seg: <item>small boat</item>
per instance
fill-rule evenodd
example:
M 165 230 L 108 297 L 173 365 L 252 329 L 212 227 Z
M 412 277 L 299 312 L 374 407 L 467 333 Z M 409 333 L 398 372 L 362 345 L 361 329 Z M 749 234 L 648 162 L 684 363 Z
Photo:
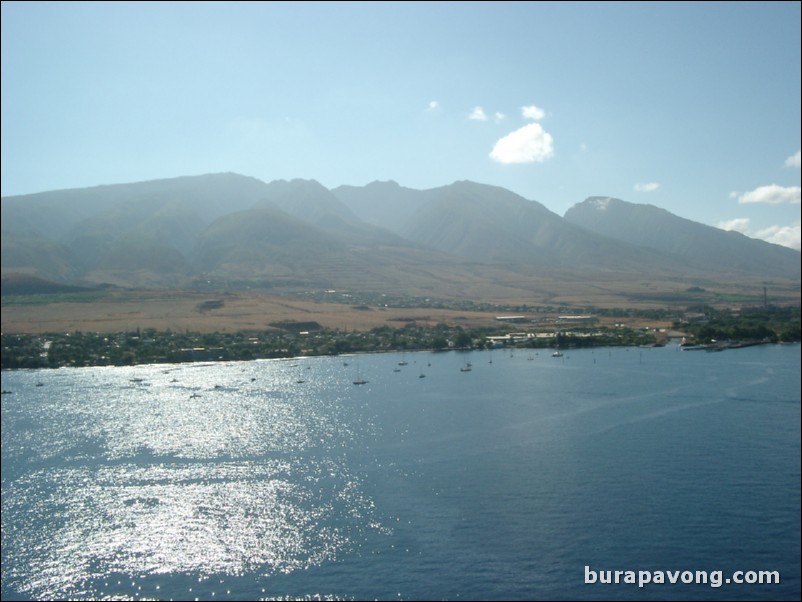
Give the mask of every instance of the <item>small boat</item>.
M 357 378 L 353 382 L 354 385 L 361 385 L 366 384 L 369 382 L 363 378 L 362 377 L 358 366 L 357 371 Z
M 555 351 L 552 355 L 552 357 L 563 357 L 563 354 L 559 351 Z

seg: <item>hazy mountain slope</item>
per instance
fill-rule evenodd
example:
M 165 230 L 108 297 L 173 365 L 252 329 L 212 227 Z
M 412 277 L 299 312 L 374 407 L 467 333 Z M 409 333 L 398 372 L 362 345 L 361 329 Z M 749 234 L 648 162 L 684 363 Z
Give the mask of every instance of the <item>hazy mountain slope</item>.
M 314 180 L 295 179 L 291 181 L 281 180 L 271 181 L 266 187 L 266 196 L 257 206 L 276 206 L 289 214 L 323 230 L 341 237 L 346 236 L 356 243 L 385 242 L 392 239 L 396 244 L 402 244 L 401 239 L 383 228 L 365 221 L 329 190 Z
M 19 273 L 34 274 L 45 279 L 60 282 L 67 282 L 74 281 L 80 277 L 81 273 L 70 250 L 63 245 L 31 232 L 16 233 L 3 229 L 0 256 L 3 274 L 10 273 Z
M 271 203 L 289 214 L 311 223 L 318 224 L 329 218 L 336 217 L 346 221 L 356 221 L 357 219 L 353 212 L 330 191 L 315 180 L 294 179 L 290 181 L 284 180 L 275 180 L 265 185 L 265 195 L 261 204 Z
M 14 273 L 7 275 L 3 275 L 0 287 L 0 294 L 4 295 L 24 295 L 47 294 L 70 293 L 78 293 L 93 290 L 92 288 L 66 285 L 55 281 L 52 281 L 20 273 Z
M 331 233 L 276 208 L 259 207 L 225 216 L 212 223 L 199 237 L 192 259 L 196 270 L 214 280 L 258 280 L 262 285 L 378 291 L 419 295 L 446 285 L 457 289 L 473 285 L 478 279 L 469 265 L 437 252 L 417 249 L 405 243 L 396 244 L 392 241 L 356 241 L 349 235 Z
M 524 299 L 539 290 L 546 299 L 594 280 L 603 288 L 620 290 L 619 283 L 669 278 L 683 286 L 687 280 L 726 274 L 726 278 L 761 279 L 770 275 L 794 283 L 799 281 L 799 253 L 683 220 L 656 208 L 631 205 L 620 200 L 580 204 L 563 219 L 540 204 L 498 187 L 465 181 L 419 192 L 391 182 L 375 182 L 364 187 L 340 187 L 331 192 L 314 180 L 264 182 L 235 174 L 207 175 L 2 198 L 2 274 L 23 273 L 67 284 L 107 282 L 125 286 L 180 287 L 206 280 L 237 287 L 258 284 L 310 289 L 331 288 L 430 296 L 442 295 L 480 299 L 504 293 Z
M 702 269 L 722 274 L 744 274 L 749 273 L 768 277 L 799 278 L 800 268 L 800 253 L 791 249 L 744 236 L 740 233 L 722 230 L 679 217 L 655 206 L 629 203 L 621 200 L 607 197 L 590 197 L 583 202 L 573 206 L 565 213 L 565 219 L 590 231 L 629 244 L 647 248 L 681 258 Z
M 194 270 L 188 260 L 198 235 L 205 229 L 205 225 L 192 209 L 179 202 L 166 204 L 139 220 L 130 220 L 130 227 L 122 229 L 113 240 L 106 241 L 104 252 L 97 259 L 85 276 L 86 280 L 141 286 L 178 286 L 193 274 Z
M 245 278 L 250 274 L 259 277 L 270 275 L 289 275 L 295 269 L 314 261 L 321 255 L 341 252 L 344 245 L 332 236 L 278 209 L 260 207 L 228 214 L 213 222 L 199 237 L 193 253 L 193 262 L 198 270 L 206 272 L 226 272 L 236 277 Z
M 127 287 L 146 288 L 179 288 L 186 285 L 194 273 L 185 256 L 173 247 L 140 241 L 127 244 L 115 244 L 91 270 L 84 274 L 82 280 L 89 283 L 104 283 Z
M 437 189 L 432 202 L 422 206 L 410 221 L 404 233 L 410 240 L 471 260 L 507 264 L 524 264 L 531 267 L 576 269 L 613 269 L 622 271 L 650 269 L 655 270 L 680 269 L 681 265 L 670 265 L 656 252 L 646 252 L 635 256 L 627 246 L 609 239 L 591 234 L 569 223 L 537 202 L 528 200 L 502 188 L 464 181 Z
M 174 286 L 183 283 L 193 272 L 187 256 L 194 247 L 199 234 L 206 226 L 204 219 L 222 215 L 238 207 L 249 207 L 264 197 L 266 185 L 258 180 L 234 174 L 212 174 L 146 182 L 50 192 L 3 198 L 3 271 L 27 271 L 59 281 L 83 280 L 140 286 Z
M 118 184 L 5 197 L 0 202 L 3 223 L 15 228 L 23 226 L 33 228 L 41 235 L 59 241 L 80 222 L 125 204 L 144 204 L 152 208 L 169 203 L 184 202 L 190 204 L 199 217 L 208 222 L 227 213 L 250 207 L 264 197 L 266 184 L 258 179 L 231 173 L 221 173 L 124 184 Z
M 365 222 L 390 230 L 398 234 L 402 234 L 408 226 L 410 221 L 417 211 L 436 197 L 438 189 L 419 190 L 403 187 L 393 181 L 381 182 L 375 181 L 363 187 L 351 186 L 340 186 L 332 190 L 333 194 Z

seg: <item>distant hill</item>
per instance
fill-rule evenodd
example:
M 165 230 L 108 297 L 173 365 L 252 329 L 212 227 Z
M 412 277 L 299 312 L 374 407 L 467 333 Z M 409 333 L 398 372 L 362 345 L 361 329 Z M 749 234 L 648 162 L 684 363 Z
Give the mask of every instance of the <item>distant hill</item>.
M 2 198 L 2 223 L 11 222 L 34 230 L 42 236 L 53 239 L 61 239 L 77 224 L 132 202 L 148 208 L 162 207 L 166 204 L 184 202 L 202 219 L 207 222 L 230 212 L 250 207 L 264 196 L 266 184 L 257 179 L 232 173 L 197 175 L 134 183 L 106 185 L 87 188 L 52 191 Z
M 3 296 L 8 295 L 25 295 L 86 292 L 94 289 L 87 287 L 71 286 L 25 274 L 11 274 L 2 276 L 0 292 Z
M 601 236 L 593 235 L 575 226 L 537 202 L 525 199 L 503 188 L 462 180 L 447 186 L 421 191 L 401 187 L 394 182 L 375 182 L 363 187 L 339 187 L 332 191 L 355 213 L 396 232 L 404 238 L 419 245 L 475 262 L 505 266 L 518 272 L 535 273 L 551 277 L 579 277 L 589 271 L 639 272 L 644 264 L 649 264 L 654 272 L 667 273 L 688 271 L 685 261 L 674 259 L 667 262 L 659 253 L 647 252 L 633 255 L 631 247 Z
M 259 205 L 271 204 L 294 216 L 317 225 L 324 225 L 326 220 L 335 219 L 343 221 L 358 221 L 356 215 L 329 190 L 314 180 L 295 179 L 290 181 L 282 180 L 276 180 L 266 184 L 264 199 Z
M 192 257 L 193 264 L 202 272 L 223 273 L 242 279 L 250 277 L 262 278 L 272 276 L 290 277 L 298 274 L 302 267 L 313 263 L 322 257 L 343 252 L 343 245 L 331 235 L 277 208 L 259 207 L 231 213 L 216 220 L 199 235 Z
M 366 220 L 358 211 L 354 211 L 336 195 L 316 181 L 295 179 L 291 181 L 279 180 L 268 183 L 266 198 L 258 205 L 263 206 L 268 204 L 278 207 L 287 213 L 332 234 L 342 237 L 350 237 L 352 241 L 366 243 L 392 240 L 397 243 L 401 242 L 399 238 L 391 236 L 389 228 L 383 224 L 375 224 Z
M 4 226 L 11 222 L 3 222 L 2 238 L 0 256 L 2 263 L 3 275 L 7 272 L 15 272 L 25 274 L 35 274 L 44 279 L 62 282 L 73 282 L 81 277 L 81 272 L 71 251 L 66 245 L 44 237 L 33 232 L 17 231 Z
M 321 215 L 298 213 L 311 220 L 302 219 L 275 207 L 261 203 L 257 207 L 223 216 L 214 222 L 200 235 L 191 259 L 197 270 L 212 277 L 240 281 L 255 280 L 276 287 L 291 287 L 383 291 L 421 295 L 427 291 L 443 287 L 444 283 L 454 279 L 464 283 L 473 280 L 472 270 L 460 261 L 432 250 L 421 249 L 388 232 L 366 224 L 360 225 L 355 216 L 346 221 L 335 217 L 321 221 Z
M 410 225 L 410 221 L 417 211 L 438 197 L 439 189 L 419 190 L 404 187 L 393 181 L 380 182 L 375 181 L 363 187 L 351 186 L 339 186 L 331 191 L 340 200 L 356 215 L 366 222 L 392 231 L 400 235 L 404 233 Z
M 800 252 L 760 240 L 747 237 L 738 232 L 726 231 L 679 217 L 663 209 L 651 205 L 631 203 L 608 197 L 590 197 L 583 202 L 573 206 L 564 214 L 567 221 L 593 232 L 627 244 L 650 249 L 686 261 L 689 265 L 721 276 L 750 274 L 759 274 L 771 278 L 800 278 Z
M 563 218 L 538 203 L 498 187 L 465 181 L 427 190 L 413 190 L 391 182 L 374 182 L 363 187 L 342 186 L 330 191 L 314 180 L 278 180 L 268 183 L 238 174 L 224 173 L 6 197 L 2 198 L 2 275 L 22 274 L 67 286 L 90 286 L 102 283 L 132 287 L 261 286 L 298 290 L 345 289 L 416 296 L 442 296 L 479 299 L 491 296 L 550 299 L 569 289 L 574 298 L 591 289 L 616 289 L 619 283 L 647 282 L 660 278 L 681 288 L 716 276 L 755 281 L 769 276 L 786 279 L 792 291 L 799 283 L 799 252 L 685 220 L 659 209 L 596 196 L 574 207 Z
M 651 261 L 654 268 L 669 268 L 658 254 L 648 254 L 646 258 L 633 256 L 628 246 L 582 231 L 536 201 L 527 200 L 503 188 L 463 181 L 431 191 L 437 193 L 431 201 L 416 211 L 406 226 L 404 234 L 411 240 L 471 260 L 495 263 L 537 266 L 543 268 L 578 269 L 636 269 L 636 262 Z

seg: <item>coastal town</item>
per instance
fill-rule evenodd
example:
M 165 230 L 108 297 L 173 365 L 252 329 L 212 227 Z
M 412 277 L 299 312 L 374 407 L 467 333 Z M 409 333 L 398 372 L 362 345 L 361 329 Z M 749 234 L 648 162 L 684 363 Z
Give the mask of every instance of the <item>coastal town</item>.
M 737 311 L 699 307 L 668 320 L 653 313 L 621 312 L 621 321 L 613 323 L 607 315 L 603 321 L 595 314 L 564 314 L 534 318 L 530 315 L 498 315 L 494 325 L 473 326 L 439 323 L 434 325 L 410 321 L 398 327 L 386 325 L 362 331 L 324 328 L 315 322 L 283 322 L 266 330 L 250 332 L 181 332 L 138 327 L 129 331 L 116 333 L 74 332 L 27 334 L 2 333 L 2 369 L 47 368 L 208 361 L 237 361 L 304 356 L 427 350 L 437 351 L 504 348 L 515 349 L 566 349 L 584 347 L 665 345 L 670 340 L 689 349 L 721 350 L 756 344 L 800 341 L 800 307 L 769 307 L 742 309 Z M 654 325 L 631 325 L 626 319 L 627 314 L 631 321 L 641 324 L 652 315 Z

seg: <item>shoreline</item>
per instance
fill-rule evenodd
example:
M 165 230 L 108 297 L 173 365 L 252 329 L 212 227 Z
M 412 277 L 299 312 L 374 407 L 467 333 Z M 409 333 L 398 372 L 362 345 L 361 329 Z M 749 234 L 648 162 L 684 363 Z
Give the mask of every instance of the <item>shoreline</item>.
M 467 329 L 460 326 L 440 325 L 435 327 L 381 327 L 365 332 L 350 332 L 322 330 L 310 332 L 217 333 L 213 334 L 161 332 L 150 330 L 111 334 L 86 333 L 37 334 L 33 335 L 2 334 L 2 369 L 78 367 L 95 366 L 126 366 L 148 364 L 165 364 L 295 358 L 305 356 L 337 356 L 356 354 L 416 351 L 444 352 L 489 349 L 565 349 L 583 347 L 655 346 L 668 339 L 658 337 L 656 332 L 625 328 L 596 328 L 584 330 L 556 331 L 510 339 L 506 345 L 499 344 L 490 338 L 509 331 L 503 326 Z
M 462 332 L 463 345 L 457 345 L 449 339 L 440 339 L 445 345 L 424 345 L 420 344 L 392 345 L 391 340 L 365 337 L 365 333 L 340 333 L 343 338 L 332 337 L 332 333 L 319 334 L 326 341 L 315 349 L 298 345 L 300 335 L 295 337 L 292 345 L 287 334 L 280 336 L 280 343 L 285 347 L 277 348 L 273 345 L 276 341 L 265 342 L 258 350 L 248 349 L 248 345 L 261 342 L 251 337 L 243 340 L 242 335 L 233 335 L 241 344 L 227 346 L 223 344 L 211 347 L 181 347 L 171 350 L 156 346 L 157 338 L 137 342 L 134 346 L 142 345 L 145 349 L 135 353 L 130 350 L 122 351 L 115 337 L 96 335 L 87 342 L 87 335 L 64 335 L 50 338 L 40 335 L 3 335 L 3 347 L 2 370 L 53 369 L 76 367 L 125 367 L 149 365 L 208 364 L 241 361 L 287 361 L 315 357 L 351 357 L 371 354 L 417 352 L 442 353 L 448 352 L 550 350 L 564 351 L 581 349 L 616 348 L 646 348 L 663 347 L 681 339 L 677 337 L 656 338 L 652 333 L 647 341 L 644 333 L 632 332 L 628 338 L 615 338 L 586 336 L 582 344 L 558 343 L 557 337 L 546 339 L 529 339 L 528 344 L 492 345 L 486 335 L 473 336 Z M 696 345 L 677 344 L 679 350 L 717 352 L 761 345 L 799 343 L 773 340 L 757 341 L 730 341 Z M 14 336 L 29 351 L 12 354 L 7 339 Z M 361 337 L 366 344 L 362 348 L 343 344 L 343 340 L 353 336 Z M 128 337 L 131 344 L 141 337 L 121 334 L 121 338 Z M 74 345 L 79 337 L 82 345 Z

